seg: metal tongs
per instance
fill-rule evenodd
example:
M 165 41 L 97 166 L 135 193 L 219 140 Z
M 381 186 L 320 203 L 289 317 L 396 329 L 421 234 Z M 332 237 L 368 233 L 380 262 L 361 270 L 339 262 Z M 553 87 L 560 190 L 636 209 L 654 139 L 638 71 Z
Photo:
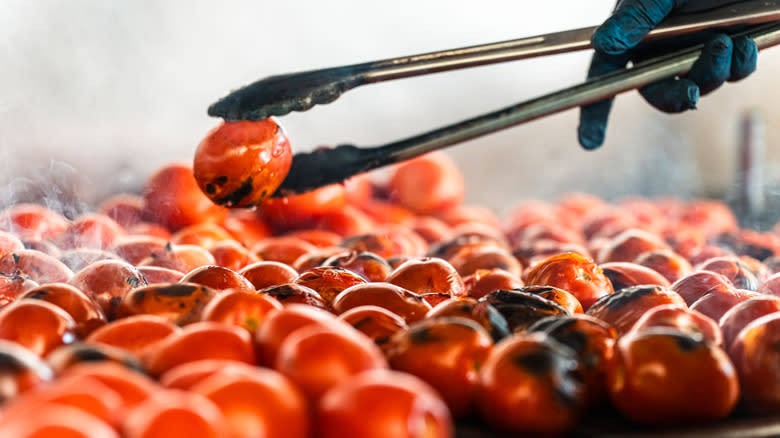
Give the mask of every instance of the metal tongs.
M 701 44 L 642 62 L 621 70 L 594 78 L 573 86 L 463 121 L 381 146 L 361 148 L 348 144 L 295 154 L 289 173 L 273 196 L 287 196 L 312 190 L 330 184 L 341 182 L 353 176 L 376 168 L 410 159 L 429 152 L 568 109 L 605 99 L 659 80 L 687 73 L 704 47 Z M 258 81 L 231 93 L 209 107 L 208 114 L 230 121 L 245 120 L 259 120 L 272 116 L 281 116 L 293 111 L 304 111 L 316 105 L 332 102 L 348 90 L 361 85 L 464 68 L 582 50 L 591 49 L 590 39 L 596 26 L 508 41 L 339 67 L 273 76 Z M 748 0 L 702 12 L 670 17 L 649 33 L 645 41 L 677 36 L 703 30 L 724 29 L 739 25 L 751 25 L 738 32 L 726 32 L 733 36 L 745 35 L 754 39 L 760 50 L 780 44 L 780 0 Z

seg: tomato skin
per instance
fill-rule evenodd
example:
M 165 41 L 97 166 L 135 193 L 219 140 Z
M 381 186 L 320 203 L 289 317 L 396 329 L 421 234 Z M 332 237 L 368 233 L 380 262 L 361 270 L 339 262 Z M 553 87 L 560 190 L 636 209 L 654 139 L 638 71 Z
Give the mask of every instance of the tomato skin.
M 108 387 L 120 396 L 125 407 L 131 409 L 147 399 L 147 398 L 160 387 L 156 382 L 144 374 L 117 363 L 105 361 L 101 362 L 85 362 L 72 365 L 63 372 L 62 376 L 88 376 L 97 380 Z
M 769 295 L 762 295 L 747 300 L 737 304 L 731 308 L 720 318 L 719 323 L 723 338 L 723 342 L 724 348 L 728 351 L 742 329 L 754 320 L 766 315 L 780 311 L 780 297 Z
M 185 275 L 183 272 L 168 268 L 153 266 L 139 266 L 138 271 L 142 274 L 149 285 L 163 283 L 178 283 Z
M 598 253 L 596 258 L 600 263 L 613 262 L 633 262 L 640 254 L 650 251 L 667 249 L 668 247 L 663 240 L 648 232 L 637 229 L 629 229 L 617 235 Z
M 569 315 L 569 311 L 556 302 L 540 296 L 541 293 L 548 292 L 556 288 L 544 286 L 526 286 L 521 288 L 512 290 L 499 290 L 491 293 L 479 299 L 479 303 L 485 303 L 494 307 L 505 320 L 510 331 L 514 333 L 523 332 L 539 320 L 551 316 L 560 316 Z
M 334 386 L 321 398 L 317 406 L 316 421 L 316 428 L 321 438 L 381 438 L 391 436 L 395 438 L 452 438 L 454 434 L 454 426 L 446 405 L 432 388 L 418 378 L 402 372 L 386 370 L 374 370 L 361 373 Z
M 780 385 L 777 378 L 780 372 L 780 356 L 777 346 L 780 341 L 780 313 L 775 312 L 763 316 L 751 322 L 739 332 L 730 349 L 729 354 L 733 361 L 737 370 L 744 403 L 748 410 L 754 414 L 773 415 L 780 412 Z
M 270 287 L 292 282 L 298 276 L 298 272 L 286 264 L 280 262 L 268 261 L 261 261 L 246 266 L 238 272 L 250 281 L 256 290 L 261 290 Z
M 99 418 L 79 408 L 67 405 L 54 403 L 40 403 L 35 406 L 35 416 L 24 416 L 0 420 L 0 435 L 11 437 L 60 438 L 121 438 L 116 429 Z
M 696 266 L 697 270 L 717 272 L 726 276 L 734 287 L 740 289 L 756 290 L 759 285 L 759 280 L 752 271 L 748 268 L 746 264 L 736 257 L 714 257 Z
M 128 438 L 162 438 L 177 435 L 195 438 L 215 438 L 229 436 L 229 429 L 224 417 L 218 407 L 208 399 L 198 394 L 174 390 L 158 391 L 134 409 L 128 413 L 122 424 L 122 436 Z
M 157 222 L 173 230 L 177 230 L 186 226 L 202 222 L 219 222 L 226 216 L 227 210 L 214 204 L 200 189 L 193 174 L 192 166 L 184 163 L 172 163 L 160 169 L 149 177 L 142 194 L 146 205 L 146 214 Z
M 718 346 L 723 346 L 723 338 L 717 322 L 711 318 L 695 310 L 679 306 L 675 304 L 669 304 L 656 306 L 648 310 L 632 327 L 630 331 L 640 331 L 650 329 L 656 327 L 667 327 L 675 329 L 695 337 L 700 337 L 708 342 Z
M 402 317 L 408 323 L 422 319 L 431 307 L 421 296 L 401 287 L 388 283 L 366 283 L 350 287 L 341 292 L 331 303 L 333 309 L 338 315 L 352 308 L 365 305 L 375 305 L 386 309 Z
M 391 338 L 395 333 L 408 327 L 405 321 L 399 316 L 386 309 L 376 306 L 367 305 L 353 308 L 339 315 L 338 319 L 347 323 L 374 341 L 378 346 L 384 350 L 388 345 Z
M 346 251 L 332 256 L 323 261 L 321 265 L 343 268 L 349 270 L 358 274 L 370 282 L 384 282 L 390 274 L 393 271 L 388 262 L 375 254 L 368 252 Z
M 208 133 L 196 150 L 193 165 L 193 172 L 199 187 L 215 204 L 234 208 L 255 206 L 276 191 L 288 173 L 292 162 L 292 152 L 289 141 L 280 125 L 272 118 L 256 121 L 223 122 Z
M 162 267 L 175 270 L 186 273 L 191 271 L 199 267 L 209 265 L 215 265 L 216 261 L 213 255 L 205 249 L 199 246 L 186 244 L 180 245 L 176 245 L 168 244 L 161 250 L 153 252 L 150 256 L 137 263 L 137 267 L 146 266 L 153 266 Z
M 420 378 L 435 388 L 446 402 L 454 419 L 463 418 L 472 411 L 479 385 L 479 370 L 493 346 L 493 341 L 485 329 L 470 319 L 459 317 L 441 317 L 427 319 L 414 323 L 407 329 L 398 332 L 393 336 L 385 349 L 388 360 L 393 369 L 407 372 Z
M 134 265 L 140 262 L 154 253 L 165 249 L 167 242 L 165 239 L 154 236 L 136 235 L 120 237 L 113 245 L 112 250 L 120 257 L 129 263 Z
M 739 397 L 739 388 L 734 367 L 725 353 L 719 347 L 673 329 L 655 328 L 639 332 L 631 332 L 618 340 L 615 358 L 607 369 L 610 398 L 617 409 L 630 420 L 643 424 L 656 425 L 694 424 L 721 419 L 729 415 L 735 407 Z
M 256 291 L 254 286 L 243 276 L 228 268 L 217 266 L 202 266 L 191 271 L 180 280 L 181 283 L 191 283 L 203 285 L 215 290 L 220 291 L 231 289 L 252 292 Z
M 9 232 L 3 231 L 0 230 L 0 258 L 11 252 L 20 250 L 25 248 L 25 245 L 23 243 L 16 235 Z
M 98 303 L 108 319 L 113 320 L 116 315 L 117 309 L 122 299 L 135 288 L 146 286 L 146 279 L 133 265 L 119 260 L 102 260 L 91 264 L 75 274 L 68 282 L 83 292 Z
M 585 390 L 576 373 L 577 361 L 572 351 L 538 332 L 530 335 L 516 335 L 506 339 L 496 345 L 480 370 L 480 386 L 477 405 L 482 419 L 490 426 L 518 434 L 527 434 L 531 436 L 560 436 L 572 430 L 581 416 L 585 402 Z
M 251 248 L 251 251 L 257 255 L 261 260 L 268 261 L 277 261 L 291 266 L 299 257 L 316 251 L 316 247 L 310 243 L 297 237 L 284 236 L 264 239 Z
M 236 240 L 246 247 L 251 247 L 259 241 L 273 235 L 273 231 L 269 223 L 255 211 L 249 210 L 236 210 L 234 209 L 218 223 Z
M 67 282 L 74 273 L 67 266 L 55 258 L 40 251 L 28 249 L 20 250 L 11 252 L 0 258 L 0 272 L 10 274 L 22 274 L 26 276 L 30 279 L 40 284 L 54 282 Z
M 252 253 L 245 247 L 235 240 L 226 240 L 216 243 L 210 247 L 209 251 L 215 259 L 215 264 L 232 270 L 237 272 L 248 265 L 260 261 L 258 257 Z
M 700 298 L 690 306 L 690 309 L 700 312 L 717 321 L 731 308 L 740 303 L 761 295 L 756 292 L 746 290 L 739 289 L 731 291 L 722 291 L 718 290 L 711 292 Z
M 529 270 L 525 279 L 526 285 L 543 285 L 557 287 L 573 294 L 581 304 L 584 310 L 588 310 L 597 299 L 613 293 L 612 284 L 602 271 L 590 258 L 574 253 L 568 253 L 550 257 Z
M 465 286 L 460 275 L 451 264 L 442 259 L 433 257 L 426 257 L 408 260 L 398 267 L 387 277 L 386 281 L 409 290 L 418 294 L 431 293 L 442 293 L 452 296 L 466 296 Z
M 54 374 L 48 364 L 32 351 L 15 342 L 0 339 L 0 356 L 4 360 L 0 364 L 0 380 L 2 384 L 0 394 L 0 403 L 5 403 L 15 398 L 19 395 L 45 382 L 52 380 Z
M 170 242 L 174 244 L 186 245 L 196 245 L 208 249 L 218 242 L 232 239 L 232 236 L 223 228 L 217 224 L 205 222 L 187 226 L 176 231 L 171 237 Z
M 627 287 L 642 285 L 657 285 L 669 288 L 670 284 L 666 278 L 659 273 L 649 268 L 630 262 L 610 262 L 599 265 L 604 274 L 611 281 L 613 290 L 618 291 Z
M 99 249 L 108 248 L 119 238 L 127 234 L 125 230 L 117 223 L 104 214 L 96 213 L 87 213 L 75 219 L 57 238 L 55 243 L 61 248 L 71 249 L 78 248 L 95 248 Z
M 19 237 L 23 240 L 52 240 L 69 226 L 69 222 L 64 216 L 41 205 L 23 203 L 14 205 L 0 212 L 0 230 L 11 232 Z
M 10 304 L 27 291 L 39 287 L 38 283 L 31 280 L 24 275 L 16 275 L 6 276 L 0 274 L 0 309 Z
M 327 311 L 303 304 L 290 304 L 282 309 L 271 313 L 260 325 L 254 335 L 254 340 L 257 350 L 258 362 L 263 365 L 271 367 L 275 364 L 280 346 L 284 339 L 297 329 L 310 325 L 331 326 L 337 323 L 335 316 Z
M 329 304 L 344 290 L 356 285 L 367 284 L 366 280 L 357 274 L 345 269 L 333 267 L 319 267 L 307 271 L 299 275 L 293 283 L 308 287 L 318 292 L 323 299 Z
M 692 271 L 690 263 L 682 256 L 670 250 L 657 250 L 645 252 L 639 255 L 634 261 L 634 263 L 650 268 L 662 275 L 671 283 L 675 282 Z
M 107 362 L 115 363 L 130 369 L 141 371 L 143 368 L 137 357 L 133 354 L 123 349 L 116 347 L 103 344 L 91 344 L 80 342 L 70 344 L 61 346 L 54 350 L 45 357 L 48 363 L 56 375 L 61 375 L 64 371 L 73 366 L 84 363 Z
M 397 165 L 392 174 L 388 183 L 388 189 L 391 199 L 418 214 L 429 214 L 445 210 L 460 204 L 464 195 L 464 183 L 463 178 L 455 164 L 448 156 L 442 153 L 429 153 Z M 419 190 L 423 186 L 427 190 Z
M 636 322 L 649 310 L 659 305 L 672 304 L 682 307 L 687 307 L 681 296 L 670 289 L 661 286 L 645 285 L 626 288 L 613 294 L 606 296 L 595 303 L 586 313 L 603 321 L 614 327 L 618 334 L 622 335 L 630 330 Z
M 264 216 L 275 227 L 282 230 L 300 228 L 313 225 L 318 218 L 329 213 L 341 210 L 346 205 L 345 190 L 342 184 L 332 184 L 309 192 L 293 196 L 266 199 L 262 202 L 260 210 Z
M 251 333 L 255 331 L 264 318 L 273 310 L 282 308 L 282 304 L 271 296 L 240 290 L 230 290 L 217 295 L 206 304 L 201 313 L 201 320 L 219 322 L 236 325 L 244 328 Z
M 18 300 L 0 311 L 0 338 L 15 342 L 41 357 L 45 356 L 59 346 L 71 343 L 76 340 L 76 324 L 72 317 L 62 309 L 48 302 L 37 300 L 25 299 L 27 300 Z
M 681 278 L 671 285 L 670 288 L 679 294 L 685 301 L 688 306 L 692 305 L 696 301 L 703 296 L 709 293 L 717 291 L 732 292 L 734 288 L 728 278 L 721 274 L 709 271 L 695 271 Z
M 518 277 L 508 272 L 498 268 L 490 270 L 485 270 L 479 269 L 472 274 L 463 278 L 465 289 L 468 296 L 478 299 L 492 292 L 502 289 L 514 289 L 524 286 L 523 282 Z
M 105 344 L 118 347 L 139 355 L 148 347 L 156 342 L 181 331 L 179 327 L 165 318 L 158 316 L 146 314 L 127 316 L 95 330 L 87 337 L 86 342 Z
M 106 317 L 99 305 L 78 289 L 66 283 L 50 283 L 27 291 L 18 298 L 21 299 L 29 298 L 49 302 L 65 310 L 74 320 L 77 325 L 77 332 L 79 337 L 83 338 L 87 336 L 96 329 L 106 324 Z
M 217 291 L 202 285 L 191 283 L 161 283 L 133 289 L 122 298 L 117 307 L 116 315 L 119 319 L 134 315 L 146 314 L 160 316 L 175 324 L 184 325 L 197 321 L 203 308 L 211 298 L 217 295 Z
M 258 291 L 259 294 L 266 295 L 275 299 L 285 307 L 294 303 L 304 304 L 324 310 L 329 311 L 330 307 L 329 303 L 324 300 L 317 291 L 308 287 L 299 284 L 291 283 L 273 286 Z
M 98 207 L 98 211 L 113 220 L 124 228 L 142 222 L 144 218 L 144 201 L 142 197 L 136 195 L 126 194 L 119 194 L 111 197 L 102 202 Z

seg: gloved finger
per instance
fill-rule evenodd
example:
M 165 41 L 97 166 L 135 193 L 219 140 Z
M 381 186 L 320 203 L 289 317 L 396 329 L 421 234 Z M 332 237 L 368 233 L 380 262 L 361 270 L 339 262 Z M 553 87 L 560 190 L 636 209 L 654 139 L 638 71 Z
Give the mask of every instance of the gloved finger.
M 728 81 L 737 81 L 745 78 L 755 71 L 757 67 L 758 50 L 754 40 L 745 36 L 732 39 L 733 46 L 733 50 L 731 66 L 731 73 Z
M 719 34 L 705 43 L 701 56 L 696 61 L 689 72 L 686 77 L 696 83 L 699 87 L 701 95 L 705 95 L 720 87 L 731 75 L 733 45 L 731 39 L 727 35 Z
M 678 113 L 686 111 L 690 109 L 695 109 L 699 98 L 699 88 L 695 82 L 685 78 L 671 78 L 652 83 L 638 90 L 642 96 L 649 104 L 662 111 L 668 113 Z
M 605 135 L 607 121 L 613 101 L 613 99 L 608 99 L 582 106 L 580 110 L 580 120 L 578 128 L 578 141 L 583 148 L 590 150 L 600 147 L 603 143 Z M 625 67 L 629 59 L 627 54 L 612 56 L 597 52 L 594 53 L 588 73 L 588 79 L 599 76 Z
M 619 4 L 612 16 L 607 19 L 594 33 L 591 39 L 594 48 L 598 51 L 609 54 L 620 54 L 637 45 L 645 36 L 651 30 L 660 22 L 675 8 L 684 2 L 680 0 L 625 0 Z

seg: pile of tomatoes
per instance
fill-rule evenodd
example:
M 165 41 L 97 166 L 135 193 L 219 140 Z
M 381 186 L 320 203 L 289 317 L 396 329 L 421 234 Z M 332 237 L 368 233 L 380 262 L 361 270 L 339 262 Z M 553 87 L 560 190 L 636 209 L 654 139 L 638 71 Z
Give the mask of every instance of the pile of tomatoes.
M 660 427 L 703 424 L 734 415 L 770 416 L 780 414 L 780 272 L 780 236 L 740 229 L 732 212 L 718 201 L 632 198 L 610 203 L 586 194 L 572 194 L 555 202 L 525 201 L 501 219 L 483 207 L 463 204 L 463 178 L 446 155 L 430 154 L 399 165 L 381 178 L 371 174 L 295 197 L 259 199 L 255 210 L 229 210 L 212 203 L 198 185 L 190 164 L 172 163 L 150 177 L 142 194 L 117 194 L 90 213 L 72 219 L 39 205 L 19 204 L 0 212 L 0 437 L 27 437 L 451 437 L 459 421 L 482 423 L 485 430 L 542 436 L 574 434 L 584 418 L 612 407 L 637 425 Z

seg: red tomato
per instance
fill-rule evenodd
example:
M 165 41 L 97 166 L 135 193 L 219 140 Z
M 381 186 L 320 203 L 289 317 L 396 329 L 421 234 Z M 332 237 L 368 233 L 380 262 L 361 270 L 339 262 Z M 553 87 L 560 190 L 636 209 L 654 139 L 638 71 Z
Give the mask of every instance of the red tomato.
M 341 210 L 345 205 L 345 191 L 343 185 L 333 184 L 299 195 L 280 198 L 269 198 L 262 202 L 261 211 L 268 220 L 276 227 L 283 229 L 297 228 L 314 223 L 315 219 L 328 213 Z
M 156 392 L 145 401 L 129 412 L 123 422 L 122 436 L 126 438 L 164 438 L 174 436 L 185 436 L 191 438 L 215 438 L 229 436 L 229 428 L 224 416 L 215 404 L 203 396 L 189 392 L 170 390 Z
M 588 310 L 596 300 L 613 292 L 611 283 L 600 268 L 590 258 L 574 253 L 568 253 L 551 257 L 533 267 L 527 274 L 525 280 L 526 285 L 544 285 L 557 287 L 573 294 L 581 304 L 584 310 Z
M 11 232 L 23 239 L 44 240 L 52 240 L 69 226 L 69 221 L 63 216 L 43 206 L 34 204 L 16 204 L 3 211 L 0 215 L 0 230 Z
M 453 161 L 446 155 L 442 153 L 430 153 L 397 165 L 392 174 L 388 183 L 388 189 L 391 199 L 418 214 L 428 214 L 448 209 L 457 205 L 462 201 L 464 194 L 464 179 Z M 424 186 L 425 190 L 421 190 Z

